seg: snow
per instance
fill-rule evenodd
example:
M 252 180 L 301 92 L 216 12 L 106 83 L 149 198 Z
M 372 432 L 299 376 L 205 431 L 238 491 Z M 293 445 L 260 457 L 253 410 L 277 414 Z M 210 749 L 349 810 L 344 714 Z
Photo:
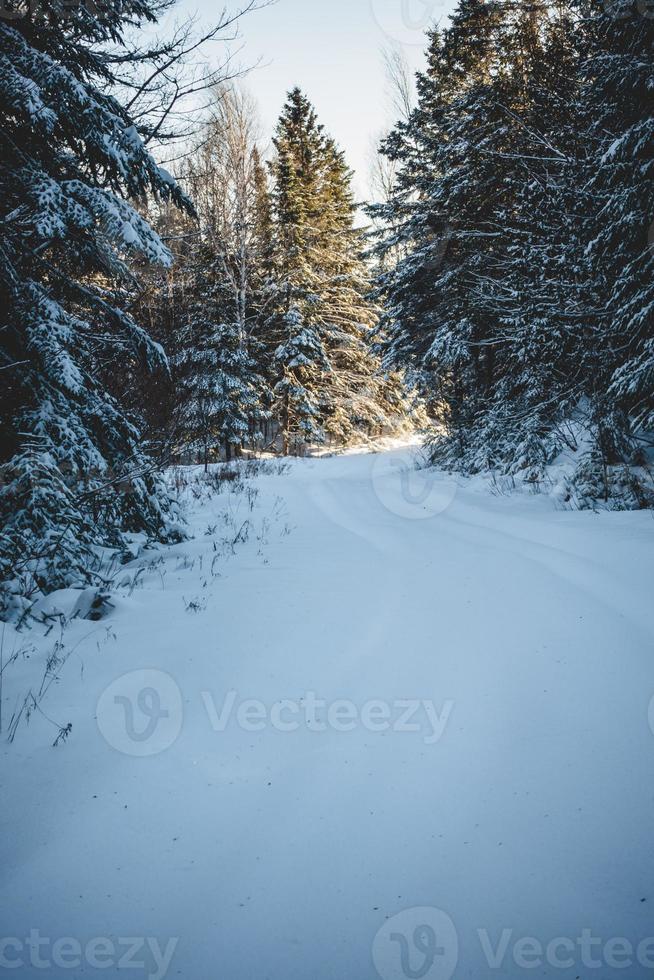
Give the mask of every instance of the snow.
M 654 777 L 653 632 L 654 523 L 649 512 L 573 512 L 544 496 L 493 496 L 480 486 L 413 469 L 412 447 L 294 461 L 285 472 L 260 475 L 238 492 L 195 500 L 190 516 L 194 540 L 143 555 L 120 572 L 110 616 L 97 623 L 75 620 L 62 636 L 68 656 L 39 707 L 58 727 L 73 726 L 64 743 L 51 748 L 57 730 L 38 710 L 7 744 L 8 717 L 30 685 L 37 688 L 59 633 L 38 627 L 20 636 L 35 649 L 6 668 L 3 677 L 2 936 L 17 940 L 2 955 L 22 961 L 21 978 L 93 976 L 100 961 L 106 976 L 236 980 L 371 980 L 523 977 L 527 963 L 536 977 L 650 977 L 654 958 L 651 875 Z M 84 969 L 30 966 L 29 930 L 39 930 L 41 960 L 80 953 Z M 89 607 L 88 595 L 63 591 L 44 601 L 42 609 Z M 125 937 L 142 937 L 134 957 L 146 967 L 130 966 Z M 7 627 L 2 650 L 5 663 L 18 637 Z
M 160 180 L 165 184 L 172 187 L 176 187 L 176 182 L 172 175 L 163 167 L 159 166 L 157 169 Z
M 133 227 L 130 222 L 124 222 L 121 231 L 121 238 L 124 246 L 137 246 L 139 243 L 139 236 Z

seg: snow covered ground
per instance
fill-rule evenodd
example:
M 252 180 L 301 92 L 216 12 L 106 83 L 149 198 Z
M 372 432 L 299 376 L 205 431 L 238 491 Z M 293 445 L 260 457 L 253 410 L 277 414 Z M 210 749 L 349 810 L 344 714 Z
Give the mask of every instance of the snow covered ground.
M 544 497 L 499 497 L 433 473 L 411 471 L 411 450 L 296 461 L 287 472 L 262 475 L 240 493 L 201 498 L 190 513 L 194 540 L 150 556 L 119 576 L 114 612 L 99 623 L 76 620 L 63 633 L 5 635 L 2 684 L 0 977 L 180 977 L 184 980 L 382 980 L 506 977 L 637 978 L 654 976 L 654 524 L 651 514 L 566 512 Z M 12 715 L 31 688 L 39 704 L 6 741 Z M 70 594 L 48 600 L 70 612 Z

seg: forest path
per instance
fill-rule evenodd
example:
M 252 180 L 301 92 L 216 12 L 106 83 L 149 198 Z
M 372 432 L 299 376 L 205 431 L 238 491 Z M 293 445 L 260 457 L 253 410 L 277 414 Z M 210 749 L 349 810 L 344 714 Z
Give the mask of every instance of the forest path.
M 618 936 L 634 944 L 629 980 L 652 975 L 637 944 L 653 934 L 654 710 L 647 714 L 654 691 L 654 523 L 649 515 L 558 512 L 546 498 L 496 497 L 438 474 L 412 473 L 409 449 L 294 462 L 287 474 L 261 476 L 251 513 L 242 496 L 229 501 L 229 525 L 223 496 L 198 504 L 191 516 L 196 539 L 166 552 L 165 566 L 148 571 L 140 589 L 122 596 L 109 623 L 117 639 L 81 648 L 84 669 L 71 657 L 43 706 L 49 717 L 74 724 L 67 744 L 51 750 L 47 723 L 38 717 L 0 755 L 3 788 L 1 915 L 3 937 L 72 937 L 81 944 L 84 970 L 58 966 L 51 944 L 40 951 L 50 970 L 31 965 L 26 952 L 10 947 L 6 959 L 23 955 L 21 978 L 110 975 L 205 980 L 382 980 L 542 976 L 587 976 L 589 955 L 600 961 L 602 979 L 626 975 L 603 945 Z M 249 521 L 250 535 L 214 579 L 209 572 L 221 539 Z M 539 968 L 525 971 L 519 939 L 535 936 L 543 948 Z M 142 950 L 117 968 L 123 937 L 142 937 Z M 105 936 L 107 969 L 98 970 L 86 943 Z M 603 941 L 586 949 L 583 930 Z M 170 963 L 157 964 L 169 942 Z

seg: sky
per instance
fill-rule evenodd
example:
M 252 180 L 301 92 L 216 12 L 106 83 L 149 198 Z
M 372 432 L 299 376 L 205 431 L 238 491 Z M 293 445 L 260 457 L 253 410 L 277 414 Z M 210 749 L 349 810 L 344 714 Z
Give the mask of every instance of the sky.
M 249 14 L 242 19 L 239 60 L 244 65 L 261 64 L 247 75 L 245 85 L 258 100 L 265 137 L 271 134 L 289 89 L 298 84 L 314 104 L 320 121 L 345 151 L 349 165 L 355 170 L 355 191 L 359 197 L 366 197 L 369 189 L 370 158 L 375 139 L 391 126 L 394 118 L 386 90 L 382 50 L 391 46 L 400 47 L 413 71 L 419 70 L 424 64 L 425 33 L 430 23 L 446 20 L 454 5 L 453 0 L 277 0 L 271 5 Z M 181 0 L 183 13 L 198 12 L 204 24 L 215 20 L 220 6 L 213 0 Z

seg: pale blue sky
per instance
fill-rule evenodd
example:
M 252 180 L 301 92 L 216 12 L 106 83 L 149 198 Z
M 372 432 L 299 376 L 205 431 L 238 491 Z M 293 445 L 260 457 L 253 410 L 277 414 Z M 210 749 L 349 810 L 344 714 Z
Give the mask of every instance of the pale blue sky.
M 385 89 L 381 50 L 393 44 L 401 46 L 413 70 L 422 68 L 426 29 L 431 21 L 444 21 L 454 6 L 454 0 L 278 0 L 273 5 L 247 15 L 241 25 L 243 50 L 239 57 L 245 64 L 262 60 L 261 66 L 249 74 L 246 85 L 258 101 L 266 134 L 270 133 L 283 104 L 286 92 L 297 83 L 315 104 L 320 119 L 346 152 L 349 164 L 357 171 L 356 190 L 361 196 L 367 193 L 370 147 L 376 135 L 387 128 L 392 116 Z M 210 0 L 180 0 L 184 12 L 197 10 L 206 22 L 216 17 L 218 5 Z M 230 0 L 230 9 L 234 9 L 235 0 Z

